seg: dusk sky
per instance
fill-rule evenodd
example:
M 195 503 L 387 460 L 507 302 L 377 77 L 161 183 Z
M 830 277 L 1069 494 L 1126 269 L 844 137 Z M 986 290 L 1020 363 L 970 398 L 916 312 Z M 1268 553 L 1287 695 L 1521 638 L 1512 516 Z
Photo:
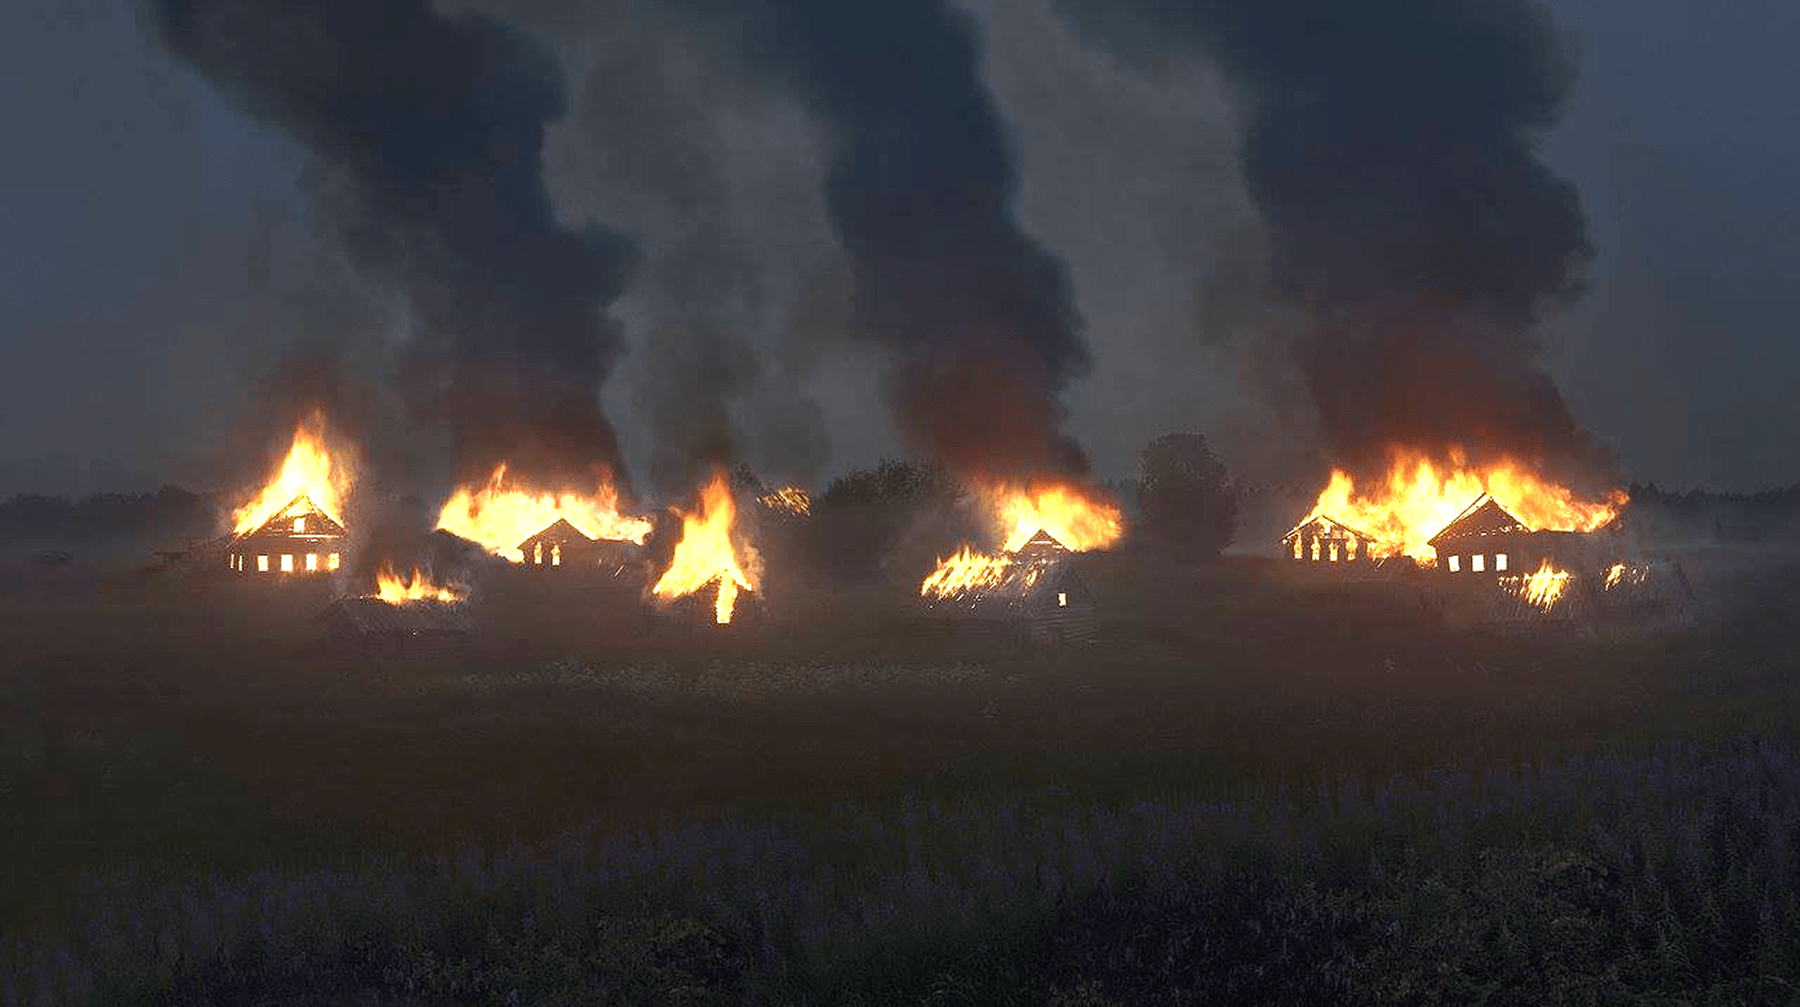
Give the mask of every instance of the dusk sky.
M 0 493 L 152 489 L 169 481 L 206 489 L 229 477 L 219 455 L 228 431 L 256 407 L 251 390 L 287 346 L 325 339 L 374 362 L 403 338 L 406 305 L 356 275 L 321 235 L 308 156 L 276 129 L 249 121 L 190 68 L 164 50 L 131 0 L 25 0 L 0 6 L 0 55 L 11 84 L 1 94 L 0 333 L 9 352 L 0 384 Z M 1630 478 L 1676 487 L 1752 490 L 1800 481 L 1800 184 L 1800 7 L 1778 0 L 1709 4 L 1691 0 L 1557 0 L 1551 8 L 1580 60 L 1573 100 L 1540 147 L 1549 164 L 1579 188 L 1596 254 L 1584 298 L 1540 327 L 1546 364 L 1579 421 L 1610 446 Z M 634 286 L 615 306 L 630 348 L 601 393 L 635 475 L 656 468 L 649 418 L 685 372 L 644 352 L 672 328 L 672 305 L 691 302 L 690 263 L 727 271 L 754 292 L 709 316 L 742 341 L 744 381 L 729 383 L 729 403 L 744 457 L 774 476 L 811 481 L 903 451 L 880 395 L 881 360 L 869 347 L 820 335 L 843 321 L 847 267 L 818 193 L 823 157 L 818 127 L 791 97 L 746 84 L 675 32 L 632 15 L 630 3 L 468 3 L 540 37 L 563 64 L 571 109 L 545 142 L 545 181 L 565 224 L 601 223 L 635 238 L 643 254 Z M 1201 61 L 1146 74 L 1079 40 L 1046 0 L 965 0 L 984 33 L 983 72 L 1013 142 L 1023 180 L 1016 209 L 1023 229 L 1065 263 L 1095 366 L 1069 393 L 1073 432 L 1105 478 L 1126 476 L 1145 441 L 1173 429 L 1204 432 L 1247 482 L 1280 482 L 1308 471 L 1311 417 L 1295 401 L 1296 374 L 1208 328 L 1231 314 L 1232 276 L 1254 276 L 1260 226 L 1237 170 L 1233 88 Z

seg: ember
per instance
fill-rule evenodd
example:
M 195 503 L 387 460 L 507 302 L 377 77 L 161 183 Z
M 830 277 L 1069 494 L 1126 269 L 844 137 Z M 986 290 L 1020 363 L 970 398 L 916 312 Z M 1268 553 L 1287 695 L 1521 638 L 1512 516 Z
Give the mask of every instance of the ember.
M 341 520 L 342 506 L 355 480 L 354 468 L 345 452 L 334 455 L 326 443 L 324 413 L 315 411 L 297 424 L 290 447 L 278 471 L 265 484 L 251 501 L 234 511 L 233 535 L 242 535 L 265 524 L 303 496 L 336 522 Z
M 800 487 L 789 485 L 759 497 L 758 501 L 765 507 L 800 517 L 811 515 L 811 499 L 807 491 Z
M 759 564 L 755 551 L 741 549 L 731 540 L 737 509 L 725 472 L 719 468 L 702 492 L 699 507 L 695 512 L 682 514 L 683 531 L 668 568 L 652 588 L 653 594 L 666 600 L 682 599 L 716 583 L 715 618 L 718 625 L 731 622 L 739 589 L 755 590 Z
M 427 600 L 448 603 L 458 603 L 466 600 L 468 596 L 467 588 L 461 585 L 440 585 L 432 582 L 428 575 L 415 567 L 410 574 L 401 576 L 391 566 L 384 564 L 377 574 L 377 598 L 391 604 L 405 604 Z
M 624 540 L 641 546 L 652 527 L 648 520 L 620 514 L 616 489 L 602 481 L 591 495 L 568 492 L 535 492 L 519 486 L 508 478 L 507 465 L 498 466 L 484 485 L 459 487 L 440 511 L 437 528 L 480 544 L 494 554 L 515 562 L 525 562 L 518 543 L 563 519 L 589 539 Z
M 1433 562 L 1430 538 L 1463 512 L 1470 500 L 1485 495 L 1504 500 L 1508 509 L 1530 528 L 1557 531 L 1592 531 L 1615 518 L 1627 500 L 1622 490 L 1612 490 L 1603 501 L 1581 500 L 1568 488 L 1544 480 L 1517 465 L 1502 463 L 1478 469 L 1469 466 L 1459 451 L 1453 453 L 1449 464 L 1440 466 L 1420 453 L 1398 452 L 1383 483 L 1358 487 L 1348 473 L 1336 469 L 1309 515 L 1301 523 L 1323 516 L 1357 529 L 1371 537 L 1366 549 L 1375 558 L 1402 554 L 1426 563 Z

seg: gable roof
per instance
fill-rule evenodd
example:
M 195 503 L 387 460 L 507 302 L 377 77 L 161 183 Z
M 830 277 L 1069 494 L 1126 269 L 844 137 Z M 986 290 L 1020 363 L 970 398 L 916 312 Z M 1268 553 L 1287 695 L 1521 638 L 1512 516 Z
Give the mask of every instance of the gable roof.
M 1455 538 L 1531 531 L 1521 521 L 1507 511 L 1488 494 L 1484 493 L 1432 537 L 1426 544 L 1435 546 L 1442 540 Z
M 1284 543 L 1290 541 L 1302 530 L 1315 524 L 1324 526 L 1326 531 L 1341 531 L 1360 539 L 1373 542 L 1375 537 L 1328 515 L 1315 514 L 1288 530 L 1281 539 Z
M 555 522 L 527 538 L 516 547 L 523 551 L 536 542 L 540 541 L 553 544 L 565 544 L 577 541 L 585 544 L 595 541 L 575 527 L 565 518 L 559 517 Z
M 347 534 L 345 527 L 315 503 L 307 493 L 302 492 L 282 508 L 278 510 L 260 525 L 238 537 L 245 538 L 264 536 L 273 536 L 293 538 L 314 538 L 341 537 Z M 298 518 L 304 518 L 303 531 L 294 531 L 293 521 Z

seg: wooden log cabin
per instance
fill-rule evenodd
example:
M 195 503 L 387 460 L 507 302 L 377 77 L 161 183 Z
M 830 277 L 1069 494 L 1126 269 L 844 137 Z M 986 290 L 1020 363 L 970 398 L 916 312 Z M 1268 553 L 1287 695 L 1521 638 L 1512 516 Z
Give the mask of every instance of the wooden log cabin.
M 1372 559 L 1371 550 L 1377 541 L 1372 536 L 1325 515 L 1314 515 L 1288 531 L 1282 538 L 1282 554 L 1295 563 L 1323 565 L 1365 563 Z
M 1490 496 L 1483 494 L 1427 542 L 1435 550 L 1438 571 L 1450 578 L 1490 578 L 1496 575 L 1531 574 L 1546 562 L 1556 569 L 1592 576 L 1609 563 L 1616 548 L 1611 536 L 1579 532 L 1531 530 Z

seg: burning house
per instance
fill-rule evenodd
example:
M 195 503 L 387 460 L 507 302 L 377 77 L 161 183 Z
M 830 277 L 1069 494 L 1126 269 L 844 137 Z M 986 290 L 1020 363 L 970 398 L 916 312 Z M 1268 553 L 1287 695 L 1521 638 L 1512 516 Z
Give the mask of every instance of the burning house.
M 227 568 L 239 574 L 266 576 L 291 575 L 316 575 L 339 570 L 347 544 L 346 528 L 303 492 L 260 524 L 236 536 L 226 545 Z
M 1548 565 L 1555 569 L 1593 573 L 1602 567 L 1603 554 L 1613 545 L 1609 539 L 1584 531 L 1532 530 L 1485 492 L 1427 541 L 1435 552 L 1437 568 L 1449 577 L 1475 577 L 1527 573 Z
M 940 565 L 921 587 L 921 614 L 946 632 L 1052 647 L 1092 640 L 1097 631 L 1096 602 L 1075 571 L 1070 550 L 1048 532 L 1040 530 L 1014 550 L 987 557 L 966 548 Z
M 626 539 L 590 538 L 567 520 L 559 517 L 556 521 L 518 544 L 517 548 L 527 568 L 539 570 L 586 571 L 601 570 L 616 575 L 642 561 L 645 552 L 639 544 Z
M 1314 515 L 1288 531 L 1281 539 L 1282 554 L 1301 564 L 1332 564 L 1369 563 L 1374 560 L 1375 537 L 1325 515 Z

